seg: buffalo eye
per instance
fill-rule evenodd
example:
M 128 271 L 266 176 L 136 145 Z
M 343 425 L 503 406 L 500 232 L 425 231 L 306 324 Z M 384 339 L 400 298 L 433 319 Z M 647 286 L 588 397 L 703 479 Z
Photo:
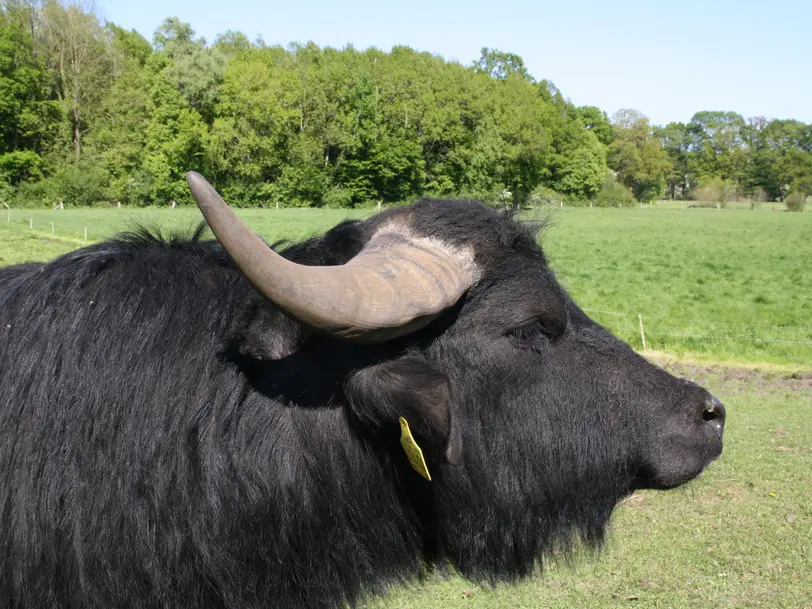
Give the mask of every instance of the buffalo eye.
M 508 336 L 515 346 L 522 348 L 528 348 L 538 351 L 547 340 L 554 338 L 552 334 L 540 319 L 534 319 L 523 324 L 509 331 Z

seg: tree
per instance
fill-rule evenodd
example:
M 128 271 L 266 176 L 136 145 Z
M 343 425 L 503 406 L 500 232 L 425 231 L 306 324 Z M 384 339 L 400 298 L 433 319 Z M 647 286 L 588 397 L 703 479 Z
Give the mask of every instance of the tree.
M 686 129 L 692 154 L 692 170 L 698 179 L 715 175 L 725 180 L 741 180 L 744 158 L 742 133 L 744 128 L 744 119 L 735 112 L 703 111 L 695 113 Z
M 788 150 L 784 158 L 782 175 L 785 183 L 789 185 L 789 193 L 796 193 L 805 197 L 812 194 L 812 154 L 796 148 Z
M 489 76 L 494 79 L 504 81 L 510 76 L 516 76 L 522 79 L 532 82 L 532 78 L 526 69 L 522 58 L 515 54 L 485 47 L 482 47 L 480 59 L 476 61 L 474 65 L 476 70 Z
M 185 183 L 184 174 L 188 169 L 201 166 L 206 138 L 206 128 L 200 116 L 188 103 L 168 79 L 160 74 L 154 77 L 150 93 L 149 107 L 151 117 L 147 126 L 141 178 L 151 185 L 147 193 L 153 203 L 165 203 L 171 200 L 189 200 L 188 190 Z
M 243 51 L 249 50 L 252 46 L 251 42 L 246 35 L 241 32 L 237 32 L 230 30 L 217 35 L 214 43 L 214 47 L 227 56 L 231 56 Z
M 207 146 L 206 157 L 218 180 L 239 189 L 239 193 L 250 200 L 258 197 L 261 185 L 275 182 L 280 178 L 290 144 L 290 136 L 297 121 L 291 93 L 294 86 L 293 75 L 281 67 L 286 52 L 277 46 L 251 50 L 232 58 L 227 67 L 215 111 L 215 116 Z M 266 196 L 271 194 L 266 188 L 262 193 Z
M 82 135 L 87 126 L 84 114 L 101 96 L 111 81 L 111 56 L 109 51 L 110 43 L 107 32 L 102 28 L 95 13 L 95 8 L 90 0 L 80 3 L 62 3 L 62 0 L 48 0 L 43 9 L 43 28 L 49 62 L 54 71 L 60 100 L 66 105 L 70 119 L 74 160 L 78 161 L 81 155 L 81 145 Z
M 633 129 L 638 126 L 642 125 L 643 121 L 648 125 L 648 118 L 638 110 L 634 109 L 619 109 L 613 116 L 611 122 L 613 128 L 619 130 L 628 131 Z
M 96 116 L 89 128 L 84 139 L 85 144 L 83 156 L 105 171 L 110 181 L 108 191 L 113 199 L 121 202 L 143 204 L 147 198 L 149 188 L 139 188 L 140 179 L 135 177 L 140 171 L 147 139 L 147 129 L 153 110 L 150 101 L 150 90 L 154 76 L 146 67 L 145 50 L 130 33 L 122 30 L 123 35 L 114 38 L 118 76 L 98 102 Z M 151 47 L 147 44 L 147 49 L 151 54 Z
M 194 49 L 205 46 L 205 39 L 195 39 L 195 33 L 190 24 L 182 22 L 176 17 L 167 17 L 156 30 L 153 36 L 153 45 L 155 50 L 164 54 L 171 59 L 175 59 L 183 55 L 191 54 Z
M 507 190 L 511 192 L 514 206 L 522 205 L 537 186 L 550 179 L 548 163 L 553 153 L 553 127 L 559 118 L 554 107 L 542 99 L 535 86 L 517 75 L 510 75 L 503 81 L 486 78 L 484 73 L 480 73 L 479 85 L 483 88 L 476 94 L 478 112 L 481 117 L 475 128 L 471 156 L 473 191 Z
M 42 157 L 52 145 L 59 120 L 58 107 L 49 100 L 49 74 L 37 49 L 36 29 L 32 28 L 32 21 L 35 17 L 32 8 L 21 4 L 7 3 L 0 6 L 0 179 L 14 185 L 42 177 L 45 163 Z
M 210 124 L 214 118 L 214 110 L 226 68 L 227 56 L 222 46 L 207 48 L 204 38 L 195 38 L 195 33 L 190 25 L 174 17 L 165 19 L 154 35 L 153 42 L 157 52 L 165 57 L 163 69 L 164 76 L 171 81 L 191 106 Z
M 584 200 L 593 198 L 603 186 L 607 169 L 606 157 L 607 150 L 594 131 L 584 129 L 579 121 L 567 118 L 553 128 L 553 147 L 555 151 L 548 162 L 550 177 L 547 183 L 556 191 Z
M 658 140 L 654 138 L 648 119 L 636 110 L 620 110 L 613 118 L 613 127 L 615 138 L 610 147 L 609 166 L 616 171 L 618 181 L 630 188 L 640 202 L 649 202 L 662 195 L 666 184 L 666 178 L 671 171 L 672 166 L 667 154 L 663 151 Z
M 118 53 L 118 57 L 114 57 L 115 60 L 130 60 L 135 62 L 140 66 L 144 66 L 153 51 L 152 47 L 149 42 L 133 29 L 128 31 L 114 24 L 107 24 L 113 46 Z
M 768 120 L 762 117 L 755 117 L 748 121 L 742 135 L 746 146 L 746 161 L 742 177 L 742 183 L 745 189 L 752 192 L 759 188 L 764 189 L 770 199 L 777 200 L 783 199 L 789 192 L 805 192 L 809 191 L 810 176 L 809 169 L 812 164 L 812 147 L 810 143 L 810 126 L 794 120 Z
M 612 140 L 612 126 L 605 112 L 594 106 L 582 106 L 574 109 L 574 114 L 577 120 L 589 131 L 593 133 L 601 144 L 608 146 Z
M 654 127 L 654 137 L 659 140 L 660 146 L 670 159 L 670 170 L 666 177 L 668 195 L 672 200 L 676 198 L 677 191 L 679 187 L 681 197 L 685 197 L 690 189 L 697 184 L 692 179 L 690 172 L 689 150 L 690 142 L 687 126 L 683 123 L 673 122 L 663 127 Z

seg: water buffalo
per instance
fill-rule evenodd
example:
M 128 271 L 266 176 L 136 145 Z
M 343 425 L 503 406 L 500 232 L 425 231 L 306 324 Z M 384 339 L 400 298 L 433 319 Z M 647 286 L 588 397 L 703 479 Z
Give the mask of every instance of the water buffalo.
M 511 580 L 530 574 L 549 551 L 599 544 L 615 504 L 637 488 L 669 489 L 691 480 L 721 453 L 725 408 L 710 393 L 651 364 L 588 317 L 558 284 L 531 229 L 505 214 L 471 202 L 427 200 L 346 223 L 277 254 L 242 224 L 201 176 L 189 174 L 191 190 L 219 242 L 203 240 L 202 234 L 161 236 L 142 230 L 78 250 L 44 264 L 7 269 L 0 285 L 0 606 L 7 609 L 340 607 L 445 563 L 472 579 Z

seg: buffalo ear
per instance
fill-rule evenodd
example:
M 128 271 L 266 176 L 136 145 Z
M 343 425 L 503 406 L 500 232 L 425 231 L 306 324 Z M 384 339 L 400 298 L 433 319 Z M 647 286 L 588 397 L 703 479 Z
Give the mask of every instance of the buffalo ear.
M 348 379 L 345 389 L 352 411 L 363 425 L 372 429 L 397 426 L 399 417 L 406 419 L 427 456 L 434 459 L 442 459 L 453 465 L 459 464 L 462 456 L 462 439 L 457 425 L 449 380 L 445 375 L 418 357 L 407 356 L 369 367 L 357 372 Z

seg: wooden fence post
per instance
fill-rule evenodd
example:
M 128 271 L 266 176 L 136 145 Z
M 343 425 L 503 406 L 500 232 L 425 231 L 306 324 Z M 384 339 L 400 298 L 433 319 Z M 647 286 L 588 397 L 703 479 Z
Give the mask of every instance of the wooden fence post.
M 644 330 L 643 319 L 642 313 L 638 313 L 640 331 L 643 350 L 646 351 L 647 347 Z

